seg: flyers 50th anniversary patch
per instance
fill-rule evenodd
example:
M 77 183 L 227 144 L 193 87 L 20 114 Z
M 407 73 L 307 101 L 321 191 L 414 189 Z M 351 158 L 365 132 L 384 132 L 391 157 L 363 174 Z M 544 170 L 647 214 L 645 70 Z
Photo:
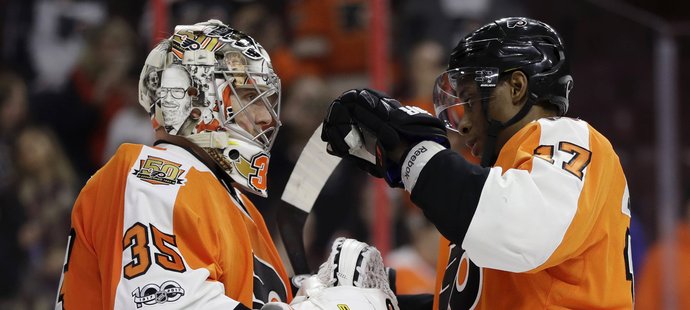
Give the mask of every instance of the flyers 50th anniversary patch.
M 180 169 L 181 164 L 158 157 L 149 155 L 147 159 L 139 161 L 139 169 L 135 169 L 133 173 L 137 178 L 154 185 L 166 185 L 183 184 L 184 180 L 180 177 L 184 172 L 186 170 Z

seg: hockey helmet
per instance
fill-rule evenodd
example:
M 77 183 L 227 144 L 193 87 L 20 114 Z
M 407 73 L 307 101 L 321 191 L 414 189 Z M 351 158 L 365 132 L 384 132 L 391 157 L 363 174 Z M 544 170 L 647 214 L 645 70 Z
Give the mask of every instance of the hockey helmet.
M 522 71 L 528 78 L 528 99 L 530 103 L 545 102 L 557 107 L 558 115 L 563 115 L 567 112 L 569 105 L 568 97 L 573 85 L 564 45 L 560 36 L 552 27 L 540 21 L 522 17 L 510 17 L 497 20 L 482 27 L 463 38 L 452 51 L 449 61 L 448 70 L 438 77 L 434 92 L 434 101 L 436 113 L 453 131 L 462 115 L 462 105 L 466 103 L 458 95 L 459 81 L 468 80 L 477 82 L 471 87 L 478 87 L 483 94 L 483 99 L 487 101 L 496 85 L 498 78 L 506 73 L 518 70 Z

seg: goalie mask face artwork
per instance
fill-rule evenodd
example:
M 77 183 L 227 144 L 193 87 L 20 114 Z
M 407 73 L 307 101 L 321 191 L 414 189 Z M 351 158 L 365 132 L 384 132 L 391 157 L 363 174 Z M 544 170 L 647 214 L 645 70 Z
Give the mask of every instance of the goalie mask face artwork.
M 280 79 L 273 70 L 268 54 L 253 38 L 214 19 L 204 23 L 177 26 L 173 35 L 162 42 L 150 52 L 140 77 L 139 102 L 151 115 L 154 128 L 163 127 L 168 133 L 185 137 L 205 150 L 231 177 L 236 183 L 248 191 L 266 197 L 267 193 L 267 173 L 270 157 L 269 153 L 281 125 L 279 117 L 281 97 Z M 160 87 L 153 81 L 160 75 Z
M 156 91 L 159 106 L 163 116 L 164 123 L 168 132 L 177 132 L 186 119 L 189 117 L 192 109 L 191 98 L 188 93 L 191 83 L 189 73 L 181 66 L 172 66 L 162 71 L 162 74 L 160 86 Z

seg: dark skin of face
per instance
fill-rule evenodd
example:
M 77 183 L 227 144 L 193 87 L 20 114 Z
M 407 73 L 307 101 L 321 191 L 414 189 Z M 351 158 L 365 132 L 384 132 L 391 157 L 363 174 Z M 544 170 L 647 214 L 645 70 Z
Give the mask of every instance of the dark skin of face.
M 509 120 L 518 113 L 527 101 L 528 94 L 527 90 L 528 80 L 524 73 L 520 71 L 513 71 L 508 77 L 500 80 L 489 99 L 489 116 L 493 119 L 503 123 Z M 465 107 L 465 114 L 457 127 L 466 142 L 467 146 L 471 148 L 474 156 L 481 157 L 487 137 L 488 123 L 481 106 L 481 98 L 477 85 L 473 83 L 464 88 L 464 92 L 457 95 L 464 101 L 468 101 L 472 103 Z M 496 152 L 498 152 L 513 135 L 530 122 L 542 118 L 556 116 L 556 112 L 539 105 L 533 105 L 527 115 L 519 121 L 500 131 L 496 143 Z M 393 152 L 389 153 L 390 158 L 397 160 L 409 146 L 402 145 Z

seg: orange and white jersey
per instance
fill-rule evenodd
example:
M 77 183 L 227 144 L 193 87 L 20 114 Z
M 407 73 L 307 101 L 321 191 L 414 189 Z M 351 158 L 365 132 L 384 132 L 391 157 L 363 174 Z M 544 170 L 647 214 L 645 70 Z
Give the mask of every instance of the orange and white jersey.
M 72 210 L 72 228 L 55 309 L 157 309 L 161 307 L 179 309 L 256 309 L 268 301 L 291 301 L 291 293 L 287 275 L 261 215 L 249 200 L 232 187 L 228 190 L 212 172 L 210 163 L 206 164 L 187 150 L 196 146 L 164 143 L 154 147 L 130 144 L 122 145 L 110 161 L 93 176 L 82 190 Z
M 464 239 L 460 245 L 443 240 L 437 270 L 437 283 L 434 309 L 629 309 L 633 306 L 633 290 L 629 227 L 630 219 L 628 186 L 618 158 L 608 140 L 584 121 L 568 118 L 549 118 L 532 122 L 515 134 L 504 146 L 481 191 L 479 202 Z

